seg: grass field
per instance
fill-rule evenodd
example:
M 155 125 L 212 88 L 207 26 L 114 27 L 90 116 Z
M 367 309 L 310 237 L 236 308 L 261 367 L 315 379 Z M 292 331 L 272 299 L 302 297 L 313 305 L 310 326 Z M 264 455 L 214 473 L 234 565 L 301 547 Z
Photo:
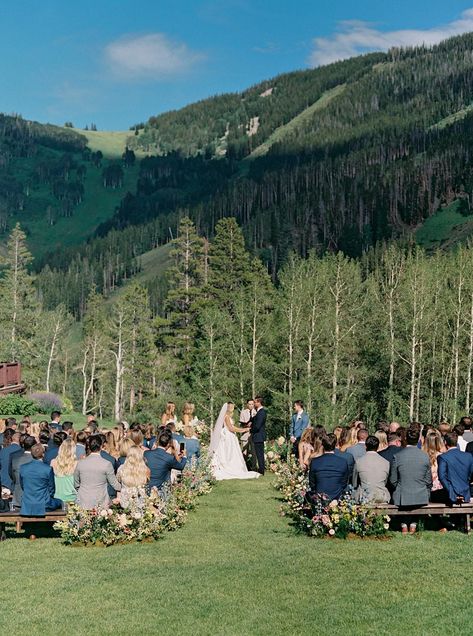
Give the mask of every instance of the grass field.
M 468 238 L 473 232 L 473 218 L 461 215 L 457 209 L 459 203 L 455 201 L 450 205 L 440 209 L 432 216 L 424 221 L 424 223 L 416 230 L 415 237 L 417 243 L 428 250 L 433 250 L 440 247 L 447 248 Z
M 198 511 L 191 513 L 186 526 L 157 543 L 106 548 L 72 548 L 61 545 L 57 538 L 42 538 L 32 542 L 25 538 L 12 538 L 0 546 L 3 589 L 9 593 L 0 616 L 0 634 L 124 634 L 267 635 L 338 634 L 349 635 L 446 634 L 469 633 L 471 618 L 469 595 L 473 538 L 457 532 L 441 535 L 431 532 L 405 537 L 397 535 L 390 541 L 351 540 L 316 540 L 295 534 L 285 518 L 279 517 L 277 495 L 268 476 L 257 482 L 227 482 L 218 484 L 210 495 L 201 499 Z

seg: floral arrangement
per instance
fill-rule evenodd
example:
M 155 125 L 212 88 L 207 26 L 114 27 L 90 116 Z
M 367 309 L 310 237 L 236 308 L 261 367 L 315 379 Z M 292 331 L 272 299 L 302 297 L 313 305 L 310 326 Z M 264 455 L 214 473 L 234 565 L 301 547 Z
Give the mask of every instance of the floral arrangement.
M 331 501 L 323 496 L 313 495 L 309 492 L 307 476 L 301 472 L 296 463 L 280 466 L 276 474 L 275 486 L 281 491 L 284 501 L 281 511 L 282 515 L 290 518 L 298 530 L 314 537 L 333 537 L 345 539 L 350 536 L 367 537 L 379 537 L 386 536 L 389 530 L 390 517 L 374 510 L 365 504 L 356 502 L 349 493 L 337 500 Z
M 211 492 L 213 481 L 208 460 L 204 457 L 197 465 L 183 472 L 181 481 L 167 489 L 161 496 L 156 489 L 152 489 L 151 494 L 147 494 L 143 487 L 130 496 L 127 508 L 123 508 L 117 503 L 106 509 L 85 510 L 76 505 L 69 505 L 66 519 L 56 522 L 54 527 L 60 531 L 64 543 L 71 544 L 108 546 L 119 543 L 126 543 L 136 541 L 151 541 L 159 539 L 165 532 L 176 530 L 184 524 L 188 511 L 195 507 L 197 497 Z
M 277 473 L 282 463 L 288 461 L 291 455 L 291 450 L 290 445 L 283 436 L 281 436 L 273 441 L 266 442 L 265 447 L 265 458 L 270 470 L 273 472 Z
M 190 423 L 194 429 L 196 435 L 202 444 L 207 445 L 210 439 L 210 430 L 208 425 L 204 421 L 200 421 L 196 416 Z M 175 423 L 177 433 L 182 433 L 184 428 L 184 423 L 180 420 Z

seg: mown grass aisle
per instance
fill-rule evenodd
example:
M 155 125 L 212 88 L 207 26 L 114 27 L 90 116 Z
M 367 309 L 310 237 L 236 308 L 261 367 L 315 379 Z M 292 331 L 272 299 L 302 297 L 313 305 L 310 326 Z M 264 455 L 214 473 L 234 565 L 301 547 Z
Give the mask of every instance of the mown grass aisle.
M 211 495 L 201 498 L 198 511 L 191 513 L 186 526 L 158 543 L 90 549 L 63 547 L 57 539 L 12 539 L 0 545 L 1 578 L 4 600 L 0 621 L 1 634 L 169 634 L 346 634 L 451 634 L 469 630 L 471 611 L 468 601 L 473 550 L 473 538 L 456 533 L 444 536 L 426 532 L 419 537 L 396 537 L 390 541 L 353 541 L 313 540 L 295 534 L 285 519 L 278 516 L 277 494 L 269 476 L 259 481 L 219 483 Z

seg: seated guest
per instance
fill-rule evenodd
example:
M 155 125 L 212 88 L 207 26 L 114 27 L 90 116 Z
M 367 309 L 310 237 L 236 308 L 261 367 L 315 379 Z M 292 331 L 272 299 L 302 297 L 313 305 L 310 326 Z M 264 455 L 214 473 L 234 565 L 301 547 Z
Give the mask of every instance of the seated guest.
M 466 451 L 467 442 L 466 441 L 463 436 L 465 430 L 463 424 L 458 424 L 454 426 L 453 431 L 457 436 L 458 442 L 458 448 L 462 451 Z
M 93 435 L 97 433 L 98 431 L 98 425 L 97 420 L 93 419 L 88 420 L 86 431 L 87 431 L 89 435 Z
M 397 432 L 400 427 L 400 423 L 394 421 L 389 424 L 389 429 L 388 433 L 393 433 Z
M 74 475 L 74 486 L 78 493 L 77 502 L 83 509 L 104 508 L 110 506 L 110 500 L 107 488 L 108 484 L 116 491 L 120 490 L 121 486 L 115 476 L 112 464 L 100 455 L 103 445 L 101 436 L 95 435 L 89 438 L 87 442 L 87 448 L 89 453 L 87 457 L 78 461 Z
M 151 472 L 150 482 L 150 487 L 156 487 L 159 489 L 171 480 L 171 470 L 175 470 L 182 471 L 186 465 L 187 459 L 185 455 L 176 451 L 173 443 L 172 432 L 165 430 L 159 434 L 158 441 L 158 448 L 154 450 L 149 450 L 144 453 L 144 459 Z
M 72 438 L 68 438 L 61 444 L 57 457 L 50 462 L 54 473 L 55 487 L 55 498 L 59 499 L 64 502 L 75 502 L 77 498 L 77 492 L 74 486 L 74 473 L 77 465 L 76 450 L 76 446 Z
M 382 458 L 387 460 L 391 464 L 393 458 L 398 452 L 402 450 L 401 443 L 401 439 L 399 433 L 395 432 L 390 432 L 387 437 L 388 446 L 384 450 L 378 451 L 379 454 Z
M 39 442 L 43 447 L 45 451 L 48 449 L 49 445 L 50 438 L 50 434 L 49 432 L 45 430 L 41 430 L 39 434 Z
M 432 474 L 428 456 L 420 449 L 417 446 L 419 439 L 419 431 L 415 429 L 408 429 L 406 436 L 407 446 L 395 455 L 392 460 L 389 479 L 394 488 L 393 499 L 394 504 L 400 507 L 418 507 L 428 504 L 432 485 Z
M 24 464 L 32 461 L 31 449 L 37 444 L 36 439 L 32 436 L 28 435 L 24 437 L 22 444 L 22 452 L 12 454 L 11 457 L 10 476 L 13 483 L 13 505 L 17 507 L 21 507 L 22 495 L 22 490 L 20 482 L 20 467 Z
M 143 452 L 148 449 L 147 448 L 144 444 L 144 437 L 142 431 L 138 428 L 131 428 L 128 434 L 128 438 L 132 440 L 135 445 L 140 448 Z
M 59 430 L 54 433 L 52 439 L 53 445 L 48 448 L 45 453 L 43 461 L 50 466 L 51 461 L 58 456 L 60 445 L 67 439 L 67 435 L 63 430 Z
M 445 449 L 443 448 L 444 444 L 443 439 L 438 430 L 433 429 L 428 432 L 424 439 L 422 450 L 428 455 L 432 474 L 432 485 L 430 501 L 436 503 L 445 503 L 445 492 L 441 483 L 438 477 L 438 458 Z
M 85 458 L 86 454 L 86 444 L 88 437 L 87 433 L 83 430 L 77 433 L 76 438 L 76 458 L 78 459 Z
M 134 442 L 130 438 L 125 438 L 120 441 L 119 447 L 119 451 L 120 455 L 117 461 L 117 468 L 125 463 L 128 453 L 131 448 L 135 446 Z
M 143 454 L 137 446 L 133 445 L 128 452 L 125 463 L 118 468 L 117 475 L 117 480 L 121 483 L 122 487 L 118 497 L 122 507 L 125 508 L 129 507 L 131 497 L 136 497 L 143 498 L 145 494 L 144 489 L 148 483 L 150 478 L 150 470 L 145 462 L 143 458 Z
M 390 494 L 386 486 L 388 480 L 390 468 L 389 462 L 378 454 L 379 442 L 379 437 L 370 435 L 366 440 L 366 454 L 356 460 L 353 478 L 353 485 L 358 488 L 357 497 L 359 501 L 366 501 L 372 503 L 389 503 L 390 499 Z
M 367 438 L 369 434 L 366 429 L 358 429 L 356 437 L 357 439 L 357 443 L 349 447 L 346 452 L 352 454 L 355 460 L 363 456 L 366 452 L 365 443 Z
M 200 457 L 200 444 L 199 440 L 195 434 L 193 426 L 189 425 L 185 425 L 183 430 L 185 443 L 186 453 L 188 463 L 190 464 L 194 463 L 198 461 Z
M 310 462 L 310 458 L 314 450 L 316 436 L 315 431 L 311 426 L 305 428 L 302 434 L 297 443 L 298 454 L 298 458 L 299 464 L 301 469 L 305 471 L 308 469 Z
M 471 442 L 473 442 L 473 433 L 471 429 L 473 424 L 472 418 L 468 416 L 463 416 L 460 420 L 459 424 L 463 425 L 464 429 L 463 438 L 467 444 Z
M 155 443 L 156 439 L 156 437 L 153 424 L 147 424 L 145 430 L 143 443 L 145 447 L 150 451 L 153 447 Z
M 11 428 L 7 428 L 4 432 L 3 446 L 0 452 L 0 482 L 3 487 L 9 489 L 11 493 L 13 490 L 13 482 L 10 475 L 10 456 L 18 451 L 21 451 L 20 440 L 20 433 Z
M 438 430 L 442 436 L 443 437 L 446 435 L 444 434 L 451 432 L 451 427 L 449 423 L 444 421 L 445 422 L 441 422 L 438 426 Z
M 90 437 L 96 437 L 100 439 L 102 444 L 102 448 L 100 454 L 102 458 L 108 460 L 112 464 L 114 472 L 116 472 L 117 464 L 117 459 L 108 452 L 107 435 L 102 433 L 98 433 Z
M 438 476 L 441 483 L 446 492 L 451 503 L 455 503 L 458 501 L 470 502 L 470 485 L 473 475 L 473 457 L 470 453 L 461 451 L 458 447 L 458 437 L 456 433 L 452 432 L 445 435 L 445 440 L 447 451 L 438 457 Z
M 386 432 L 381 430 L 377 430 L 374 435 L 374 436 L 378 438 L 379 442 L 378 453 L 383 451 L 383 450 L 387 449 L 388 445 L 387 438 L 387 434 Z
M 104 450 L 116 461 L 120 455 L 118 447 L 114 433 L 111 431 L 107 431 L 109 432 L 104 433 L 106 440 Z
M 349 429 L 345 427 L 341 429 L 340 434 L 338 438 L 336 447 L 334 450 L 334 454 L 343 458 L 347 462 L 349 471 L 349 483 L 352 483 L 353 478 L 353 474 L 355 463 L 354 456 L 350 453 L 346 453 L 346 441 L 348 437 L 349 433 Z
M 336 445 L 336 437 L 332 434 L 328 434 L 321 439 L 324 452 L 322 456 L 312 459 L 310 466 L 309 476 L 310 490 L 312 494 L 324 495 L 331 500 L 338 499 L 346 490 L 348 485 L 349 471 L 347 461 L 334 453 Z
M 74 438 L 74 425 L 73 423 L 69 421 L 65 421 L 62 425 L 62 430 L 66 433 L 68 437 L 70 437 Z
M 375 434 L 376 436 L 376 432 L 382 432 L 386 434 L 386 436 L 390 429 L 390 425 L 387 421 L 381 420 L 376 423 L 376 430 Z
M 36 444 L 31 449 L 32 461 L 23 464 L 20 468 L 20 484 L 23 492 L 20 511 L 21 516 L 44 516 L 46 512 L 61 508 L 62 504 L 60 500 L 54 498 L 55 487 L 53 469 L 42 461 L 44 454 L 44 450 L 42 444 Z
M 61 417 L 61 413 L 58 411 L 53 411 L 51 414 L 51 422 L 49 423 L 49 427 L 51 431 L 62 431 L 62 427 L 60 421 Z

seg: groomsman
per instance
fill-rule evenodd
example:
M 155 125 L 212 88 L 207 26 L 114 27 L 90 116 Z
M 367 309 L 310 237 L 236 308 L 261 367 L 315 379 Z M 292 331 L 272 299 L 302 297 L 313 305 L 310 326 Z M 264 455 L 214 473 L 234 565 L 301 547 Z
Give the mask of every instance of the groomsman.
M 293 445 L 293 452 L 296 457 L 298 457 L 298 448 L 301 437 L 304 431 L 310 424 L 310 419 L 308 414 L 304 411 L 303 402 L 300 400 L 295 401 L 293 406 L 294 410 L 294 414 L 292 416 L 290 426 L 290 440 Z
M 252 419 L 256 413 L 254 406 L 254 400 L 250 398 L 247 402 L 246 408 L 240 412 L 239 421 L 241 427 L 245 428 L 249 426 Z M 242 446 L 242 452 L 246 460 L 250 454 L 251 449 L 250 440 L 250 432 L 241 435 L 240 439 Z
M 266 411 L 263 407 L 263 401 L 261 397 L 255 397 L 254 402 L 256 413 L 251 422 L 251 428 L 250 430 L 252 443 L 254 448 L 258 466 L 258 471 L 264 476 L 265 470 L 264 443 L 266 439 L 266 432 L 265 427 L 267 415 Z

